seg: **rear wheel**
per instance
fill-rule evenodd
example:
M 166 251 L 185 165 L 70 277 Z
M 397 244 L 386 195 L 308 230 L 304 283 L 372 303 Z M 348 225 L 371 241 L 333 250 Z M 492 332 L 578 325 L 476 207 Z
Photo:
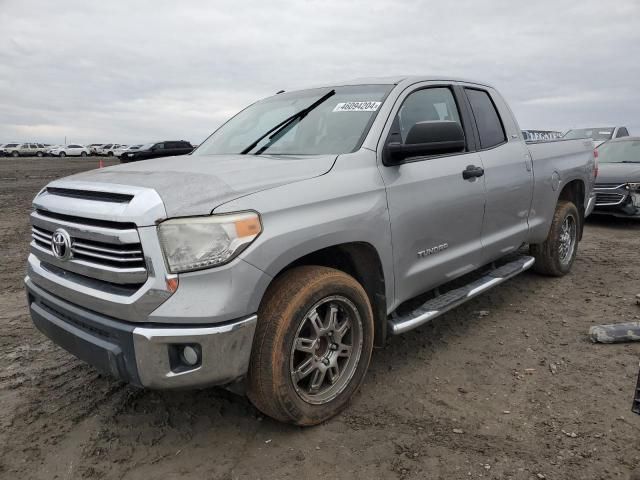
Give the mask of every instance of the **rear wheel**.
M 339 413 L 362 383 L 369 363 L 373 346 L 373 317 L 367 294 L 355 279 L 341 271 L 325 267 L 305 266 L 292 269 L 278 277 L 269 288 L 258 311 L 258 324 L 254 340 L 248 377 L 248 396 L 255 406 L 264 413 L 278 420 L 299 425 L 315 425 Z
M 43 157 L 43 152 L 37 152 L 36 156 L 39 157 Z
M 87 153 L 83 151 L 82 153 L 81 151 L 81 157 L 87 157 Z
M 549 232 L 545 241 L 540 244 L 531 244 L 530 253 L 536 260 L 533 269 L 538 273 L 551 276 L 563 276 L 570 271 L 576 257 L 578 245 L 578 234 L 580 223 L 580 218 L 576 206 L 571 201 L 560 200 L 557 205 Z

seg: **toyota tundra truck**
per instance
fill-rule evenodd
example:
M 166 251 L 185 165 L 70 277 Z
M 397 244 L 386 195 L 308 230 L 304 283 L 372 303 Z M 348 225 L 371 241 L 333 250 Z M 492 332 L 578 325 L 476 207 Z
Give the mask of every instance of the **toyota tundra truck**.
M 244 392 L 259 410 L 278 420 L 299 425 L 318 424 L 342 410 L 364 380 L 374 346 L 383 347 L 387 337 L 412 330 L 530 268 L 549 277 L 567 275 L 575 259 L 585 219 L 595 205 L 592 190 L 597 171 L 591 139 L 526 142 L 510 109 L 498 92 L 487 84 L 464 80 L 410 76 L 361 80 L 278 94 L 252 104 L 222 125 L 191 154 L 98 169 L 51 182 L 33 200 L 31 247 L 25 281 L 32 320 L 41 332 L 77 357 L 130 384 L 151 389 L 199 388 L 217 385 Z

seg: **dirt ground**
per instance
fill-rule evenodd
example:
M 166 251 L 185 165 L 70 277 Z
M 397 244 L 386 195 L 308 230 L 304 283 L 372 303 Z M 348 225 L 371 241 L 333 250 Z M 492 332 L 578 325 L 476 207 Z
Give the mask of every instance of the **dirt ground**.
M 630 412 L 640 356 L 640 343 L 608 346 L 591 344 L 585 335 L 591 324 L 639 320 L 640 310 L 633 297 L 640 292 L 640 224 L 614 219 L 589 220 L 572 274 L 560 279 L 543 278 L 529 272 L 423 327 L 390 340 L 386 348 L 375 351 L 370 369 L 362 389 L 342 415 L 318 427 L 305 429 L 285 426 L 262 416 L 246 399 L 218 389 L 186 392 L 141 391 L 101 375 L 49 341 L 31 326 L 22 285 L 29 240 L 28 214 L 32 197 L 51 179 L 97 166 L 97 159 L 4 159 L 0 159 L 0 267 L 5 279 L 0 294 L 0 479 L 124 478 L 128 479 L 173 478 L 224 479 L 291 478 L 508 479 L 582 479 L 627 478 L 640 468 L 640 418 Z

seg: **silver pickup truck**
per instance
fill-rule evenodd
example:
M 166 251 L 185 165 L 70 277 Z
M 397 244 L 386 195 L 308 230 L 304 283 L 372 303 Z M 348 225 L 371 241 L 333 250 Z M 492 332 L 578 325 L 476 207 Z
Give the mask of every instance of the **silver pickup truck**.
M 482 83 L 435 77 L 403 77 L 370 79 L 278 94 L 251 105 L 224 124 L 189 156 L 157 159 L 86 172 L 50 183 L 33 199 L 31 252 L 25 281 L 33 323 L 48 337 L 81 359 L 133 385 L 161 389 L 222 385 L 245 392 L 258 409 L 275 419 L 300 425 L 318 424 L 341 410 L 363 381 L 374 346 L 384 346 L 386 338 L 417 327 L 527 269 L 554 276 L 568 274 L 576 255 L 585 217 L 594 207 L 592 188 L 597 171 L 591 139 L 526 143 L 508 106 L 495 89 Z

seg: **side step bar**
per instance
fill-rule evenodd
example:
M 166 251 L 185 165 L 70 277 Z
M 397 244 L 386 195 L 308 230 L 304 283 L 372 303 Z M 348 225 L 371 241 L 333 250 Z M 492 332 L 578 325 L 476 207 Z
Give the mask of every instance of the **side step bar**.
M 409 313 L 391 318 L 388 322 L 388 330 L 390 334 L 395 335 L 401 334 L 424 324 L 501 283 L 529 269 L 535 261 L 533 257 L 524 255 L 491 271 L 484 276 L 464 286 L 435 297 Z

